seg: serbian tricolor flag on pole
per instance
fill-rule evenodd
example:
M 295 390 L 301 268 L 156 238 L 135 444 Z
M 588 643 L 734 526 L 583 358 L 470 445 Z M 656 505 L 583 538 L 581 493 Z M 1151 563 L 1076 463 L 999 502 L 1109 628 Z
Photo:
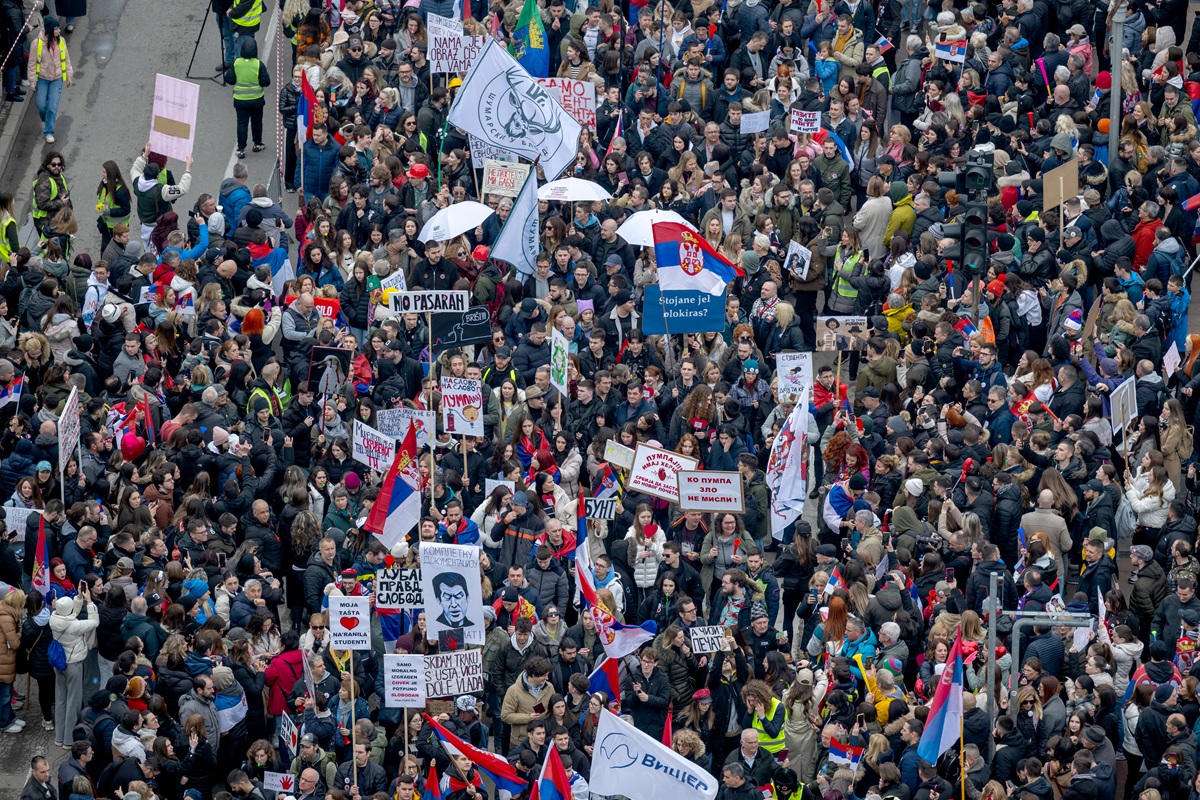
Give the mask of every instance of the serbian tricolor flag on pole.
M 836 589 L 840 588 L 844 590 L 847 589 L 846 583 L 840 574 L 839 570 L 835 567 L 826 585 L 823 593 L 830 596 Z
M 596 625 L 598 634 L 604 643 L 605 653 L 611 658 L 621 658 L 635 651 L 643 644 L 652 640 L 657 632 L 656 622 L 648 621 L 639 626 L 627 626 L 617 621 L 613 615 L 600 604 L 589 573 L 590 569 L 579 567 L 577 558 L 576 576 L 578 580 L 580 595 L 580 609 L 591 614 Z
M 424 790 L 421 795 L 421 800 L 442 800 L 442 796 L 440 788 L 440 784 L 436 769 L 435 763 L 431 762 Z
M 12 403 L 19 404 L 24 382 L 23 376 L 14 379 L 11 383 L 0 390 L 0 409 Z
M 423 714 L 426 723 L 430 725 L 436 738 L 449 756 L 462 755 L 470 759 L 478 770 L 492 781 L 499 792 L 507 792 L 511 795 L 519 795 L 527 785 L 526 781 L 520 779 L 516 774 L 514 767 L 501 757 L 462 741 L 427 714 Z
M 147 434 L 147 441 L 152 446 L 156 444 L 156 437 L 153 419 L 148 399 L 144 398 L 138 405 L 138 409 L 143 413 L 144 417 Z
M 577 543 L 575 552 L 568 557 L 575 561 L 576 569 L 591 569 L 590 555 L 588 551 L 586 506 L 586 502 L 582 487 L 580 486 L 577 513 Z
M 745 275 L 743 271 L 720 255 L 700 234 L 680 223 L 654 223 L 653 233 L 660 288 L 664 291 L 700 291 L 712 295 L 724 294 L 727 286 L 737 276 Z
M 959 741 L 961 724 L 963 716 L 963 691 L 964 683 L 961 630 L 959 631 L 938 681 L 932 700 L 928 717 L 917 750 L 919 757 L 930 764 L 935 764 L 940 756 Z
M 420 518 L 421 496 L 419 489 L 421 481 L 417 453 L 415 426 L 410 426 L 406 435 L 385 478 L 379 495 L 364 526 L 369 531 L 377 535 L 389 550 L 410 531 Z
M 874 44 L 879 48 L 880 56 L 891 50 L 894 49 L 894 45 L 883 35 L 880 35 Z
M 843 743 L 835 739 L 831 739 L 829 750 L 829 762 L 849 765 L 852 769 L 856 769 L 863 752 L 863 748 Z
M 41 594 L 44 598 L 48 598 L 50 591 L 50 569 L 47 542 L 45 532 L 44 516 L 39 511 L 39 529 L 35 553 L 33 555 L 33 568 L 31 582 L 31 589 Z
M 619 477 L 612 468 L 610 464 L 605 463 L 604 468 L 599 477 L 598 484 L 593 496 L 598 499 L 602 499 L 615 496 L 619 498 L 623 493 L 623 488 Z
M 935 56 L 941 59 L 957 63 L 964 63 L 966 59 L 967 43 L 965 40 L 953 40 L 949 41 L 942 41 L 935 43 Z
M 308 80 L 306 72 L 302 72 L 301 85 L 301 91 L 297 107 L 297 131 L 300 143 L 311 138 L 317 104 L 314 90 Z
M 594 694 L 602 691 L 609 699 L 608 707 L 615 713 L 620 713 L 620 693 L 619 664 L 617 659 L 607 657 L 594 670 L 589 676 L 589 693 Z
M 854 161 L 851 151 L 843 140 L 834 132 L 830 129 L 823 127 L 812 135 L 812 140 L 818 144 L 823 146 L 824 142 L 828 139 L 832 140 L 836 145 L 838 150 L 852 170 L 854 166 Z
M 530 800 L 573 800 L 571 785 L 560 756 L 557 747 L 551 745 L 547 750 L 546 757 L 538 780 L 533 786 L 530 796 Z
M 617 121 L 612 134 L 605 154 L 605 158 L 612 153 L 614 140 L 619 137 L 623 137 L 623 112 L 618 114 Z

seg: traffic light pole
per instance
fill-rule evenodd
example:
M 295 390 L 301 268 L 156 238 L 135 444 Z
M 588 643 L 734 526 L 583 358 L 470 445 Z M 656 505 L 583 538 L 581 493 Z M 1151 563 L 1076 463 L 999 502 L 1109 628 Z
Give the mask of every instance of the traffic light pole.
M 1124 0 L 1112 0 L 1108 29 L 1111 31 L 1110 54 L 1111 65 L 1110 69 L 1111 81 L 1109 104 L 1109 158 L 1115 160 L 1119 147 L 1121 100 L 1122 89 L 1120 80 L 1123 64 L 1123 29 L 1126 17 L 1126 5 Z

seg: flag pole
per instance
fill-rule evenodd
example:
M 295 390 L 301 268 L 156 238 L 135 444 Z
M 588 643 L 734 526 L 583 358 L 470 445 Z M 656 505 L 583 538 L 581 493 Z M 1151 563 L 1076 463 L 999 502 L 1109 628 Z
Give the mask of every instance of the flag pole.
M 353 648 L 348 648 L 349 660 L 349 669 L 351 684 L 351 692 L 352 696 L 350 700 L 351 710 L 351 763 L 354 788 L 357 792 L 358 784 L 357 765 L 354 763 L 356 758 L 356 732 L 355 707 L 357 698 L 358 686 L 354 678 L 354 671 Z
M 964 715 L 959 714 L 959 723 L 960 733 L 959 740 L 960 784 L 961 792 L 960 796 L 963 800 L 967 797 L 966 792 L 966 774 L 964 734 Z

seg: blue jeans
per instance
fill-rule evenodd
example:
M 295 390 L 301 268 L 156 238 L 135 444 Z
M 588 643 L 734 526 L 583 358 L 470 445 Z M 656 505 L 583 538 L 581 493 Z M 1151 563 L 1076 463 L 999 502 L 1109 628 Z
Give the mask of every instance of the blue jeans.
M 35 101 L 39 115 L 44 124 L 44 135 L 53 135 L 55 131 L 55 124 L 60 100 L 64 83 L 63 79 L 54 80 L 38 79 L 35 91 Z
M 10 93 L 14 92 L 19 88 L 20 72 L 19 68 L 15 63 L 4 70 L 3 81 L 4 93 Z
M 219 29 L 223 45 L 223 59 L 226 64 L 232 64 L 235 59 L 234 40 L 234 36 L 230 19 L 224 14 L 216 14 Z
M 9 684 L 0 682 L 0 731 L 12 725 L 15 720 L 15 714 L 12 708 L 11 704 L 13 696 L 13 684 Z
M 255 40 L 254 34 L 236 33 L 233 34 L 234 40 L 234 48 L 235 58 L 241 57 L 243 40 Z M 232 63 L 234 59 L 230 59 L 229 63 Z

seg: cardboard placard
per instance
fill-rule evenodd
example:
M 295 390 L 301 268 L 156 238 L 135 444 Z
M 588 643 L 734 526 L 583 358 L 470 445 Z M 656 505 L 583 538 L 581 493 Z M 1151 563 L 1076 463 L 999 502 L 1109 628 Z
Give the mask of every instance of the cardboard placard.
M 558 390 L 560 397 L 567 398 L 568 378 L 569 344 L 565 336 L 556 326 L 552 331 L 551 340 L 551 356 L 550 360 L 551 380 L 552 385 Z
M 371 628 L 369 599 L 364 596 L 353 597 L 343 596 L 329 596 L 329 646 L 335 649 L 371 649 Z
M 424 657 L 420 655 L 386 654 L 383 656 L 384 668 L 384 688 L 383 705 L 388 708 L 419 708 L 424 706 L 426 701 L 426 679 Z
M 509 162 L 518 162 L 518 157 L 505 149 L 490 143 L 471 134 L 469 138 L 470 151 L 472 162 L 472 168 L 481 169 L 485 167 L 487 160 L 495 160 Z
M 461 695 L 481 692 L 483 687 L 482 652 L 479 648 L 424 656 L 425 690 L 426 698 L 455 698 Z
M 487 41 L 485 36 L 441 35 L 429 36 L 427 57 L 430 64 L 431 73 L 443 74 L 467 72 Z
M 778 379 L 778 396 L 781 402 L 796 402 L 804 388 L 812 386 L 813 378 L 812 353 L 785 352 L 776 354 L 776 375 Z
M 504 486 L 511 492 L 515 493 L 515 482 L 511 481 L 494 479 L 489 478 L 485 480 L 485 496 L 490 497 L 493 490 L 499 486 Z
M 721 512 L 744 513 L 744 500 L 742 480 L 739 472 L 709 471 L 700 470 L 677 472 L 679 504 L 682 511 Z
M 606 443 L 604 454 L 605 461 L 617 467 L 628 469 L 632 468 L 635 453 L 632 449 L 625 446 L 612 439 Z
M 151 128 L 149 142 L 152 151 L 183 162 L 193 154 L 200 97 L 200 85 L 161 74 L 156 74 L 155 81 Z
M 407 292 L 393 292 L 390 296 L 391 310 L 397 314 L 412 313 L 422 314 L 453 313 L 461 313 L 467 310 L 469 303 L 468 293 L 464 291 L 409 291 Z
M 423 607 L 424 601 L 422 590 L 420 569 L 392 568 L 377 570 L 375 588 L 376 607 L 379 609 L 398 610 Z
M 389 409 L 381 409 L 377 411 L 376 418 L 381 433 L 396 440 L 403 440 L 410 426 L 417 425 L 416 435 L 418 448 L 426 448 L 431 447 L 431 437 L 436 425 L 436 416 L 434 410 L 414 409 L 403 407 Z
M 360 420 L 355 420 L 353 427 L 352 440 L 352 455 L 355 460 L 374 470 L 384 472 L 388 470 L 395 458 L 395 453 L 397 445 L 396 440 L 371 427 Z
M 720 626 L 698 626 L 691 628 L 688 632 L 688 636 L 691 642 L 691 648 L 694 654 L 716 653 L 723 650 L 725 646 L 725 629 Z
M 801 133 L 817 133 L 820 129 L 820 112 L 816 111 L 806 111 L 798 109 L 792 109 L 790 113 L 790 128 L 792 132 Z
M 442 416 L 444 430 L 452 435 L 484 436 L 482 382 L 464 378 L 444 377 L 441 380 L 442 404 Z
M 1163 363 L 1165 374 L 1168 379 L 1176 372 L 1181 362 L 1181 358 L 1177 343 L 1173 340 L 1163 356 Z
M 1111 420 L 1114 438 L 1123 429 L 1137 419 L 1137 406 L 1135 381 L 1132 377 L 1125 380 L 1110 392 Z
M 639 444 L 636 451 L 627 486 L 627 492 L 641 492 L 673 502 L 677 502 L 679 497 L 678 490 L 677 473 L 686 470 L 695 470 L 699 463 L 696 459 L 690 458 L 674 452 Z
M 75 455 L 80 443 L 81 425 L 81 410 L 78 391 L 78 387 L 73 387 L 63 407 L 63 409 L 58 421 L 59 447 L 59 463 L 60 475 L 64 473 L 67 462 Z
M 795 275 L 802 281 L 807 280 L 811 265 L 812 253 L 807 247 L 793 240 L 789 242 L 788 252 L 785 261 L 785 269 L 790 273 Z
M 609 521 L 615 518 L 617 498 L 585 498 L 585 516 L 589 519 L 604 520 Z
M 485 160 L 482 188 L 482 193 L 513 198 L 517 197 L 527 177 L 531 165 L 501 161 L 496 159 L 489 158 Z
M 283 744 L 293 758 L 299 756 L 299 732 L 297 727 L 291 716 L 284 712 L 281 716 L 281 740 Z
M 1048 212 L 1056 208 L 1068 199 L 1079 196 L 1079 163 L 1075 158 L 1050 171 L 1043 176 L 1043 212 Z
M 461 35 L 465 32 L 461 21 L 451 17 L 445 17 L 429 11 L 426 18 L 427 30 L 430 36 L 439 35 Z

